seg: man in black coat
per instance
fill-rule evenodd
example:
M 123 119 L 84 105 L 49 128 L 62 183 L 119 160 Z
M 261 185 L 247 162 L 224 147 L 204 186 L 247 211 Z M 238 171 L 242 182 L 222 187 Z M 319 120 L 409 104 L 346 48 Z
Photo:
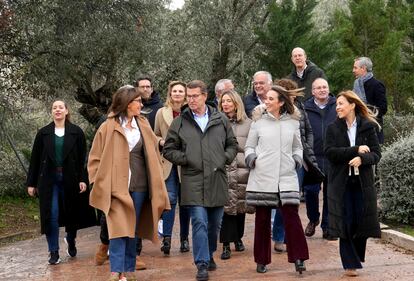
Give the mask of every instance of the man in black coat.
M 356 78 L 354 85 L 353 91 L 363 100 L 372 111 L 377 114 L 376 118 L 380 125 L 383 126 L 383 117 L 387 111 L 387 105 L 386 90 L 384 84 L 380 81 L 374 78 L 372 70 L 373 64 L 370 58 L 366 57 L 360 57 L 354 60 L 353 73 Z M 384 138 L 383 131 L 379 130 L 377 133 L 380 144 L 384 143 Z
M 305 95 L 304 100 L 309 99 L 312 95 L 312 83 L 318 78 L 322 78 L 327 79 L 323 70 L 321 69 L 315 64 L 308 60 L 307 61 L 307 56 L 305 50 L 299 47 L 297 47 L 292 50 L 291 59 L 292 63 L 294 64 L 294 68 L 288 78 L 294 81 L 298 84 L 299 88 L 305 87 Z
M 158 110 L 163 107 L 163 103 L 160 97 L 159 93 L 153 90 L 152 81 L 150 77 L 146 76 L 141 76 L 136 81 L 136 86 L 138 91 L 141 95 L 143 102 L 144 107 L 142 112 L 147 118 L 149 122 L 152 129 L 154 130 L 155 122 L 155 117 Z
M 246 114 L 250 119 L 253 109 L 258 105 L 264 103 L 267 93 L 270 89 L 272 85 L 272 77 L 270 73 L 266 71 L 257 71 L 253 76 L 253 91 L 249 94 L 244 97 L 243 100 L 244 105 Z

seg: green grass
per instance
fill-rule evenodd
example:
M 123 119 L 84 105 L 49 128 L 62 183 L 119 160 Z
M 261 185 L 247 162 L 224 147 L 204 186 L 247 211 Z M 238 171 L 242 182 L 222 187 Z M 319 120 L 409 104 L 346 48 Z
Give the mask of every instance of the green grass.
M 23 223 L 27 221 L 39 221 L 38 198 L 23 197 L 19 197 L 3 196 L 0 199 L 0 229 L 2 233 L 5 229 L 10 228 L 16 227 L 15 223 L 16 224 Z
M 400 226 L 395 229 L 399 231 L 401 232 L 414 237 L 414 226 L 403 225 L 405 226 Z
M 390 228 L 403 233 L 414 237 L 414 226 L 400 223 L 395 221 L 385 220 L 382 222 L 390 227 Z

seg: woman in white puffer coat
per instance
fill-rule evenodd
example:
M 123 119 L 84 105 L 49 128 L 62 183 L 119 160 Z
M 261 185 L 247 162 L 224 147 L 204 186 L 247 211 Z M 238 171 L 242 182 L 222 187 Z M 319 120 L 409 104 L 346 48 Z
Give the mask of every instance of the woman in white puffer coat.
M 309 257 L 306 240 L 298 213 L 300 195 L 296 169 L 302 165 L 302 156 L 303 152 L 301 143 L 299 127 L 300 112 L 294 107 L 287 91 L 283 87 L 273 86 L 267 93 L 267 98 L 265 102 L 266 110 L 258 117 L 253 120 L 245 147 L 245 158 L 247 166 L 251 169 L 246 191 L 246 197 L 247 205 L 256 206 L 254 250 L 254 255 L 258 273 L 263 273 L 267 271 L 266 265 L 271 263 L 271 208 L 281 208 L 286 234 L 288 261 L 295 264 L 295 269 L 300 273 L 306 269 L 304 263 Z

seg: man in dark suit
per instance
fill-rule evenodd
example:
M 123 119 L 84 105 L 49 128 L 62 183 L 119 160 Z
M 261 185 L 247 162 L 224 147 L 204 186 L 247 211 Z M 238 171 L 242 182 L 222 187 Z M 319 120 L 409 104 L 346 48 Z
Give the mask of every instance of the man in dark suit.
M 383 126 L 383 117 L 387 111 L 387 105 L 386 90 L 384 84 L 380 81 L 374 78 L 372 70 L 373 64 L 370 58 L 366 57 L 360 57 L 355 59 L 353 69 L 353 73 L 356 78 L 354 85 L 353 91 L 363 100 L 372 111 L 377 114 L 377 119 L 381 126 Z M 384 143 L 384 137 L 382 129 L 377 131 L 380 144 Z

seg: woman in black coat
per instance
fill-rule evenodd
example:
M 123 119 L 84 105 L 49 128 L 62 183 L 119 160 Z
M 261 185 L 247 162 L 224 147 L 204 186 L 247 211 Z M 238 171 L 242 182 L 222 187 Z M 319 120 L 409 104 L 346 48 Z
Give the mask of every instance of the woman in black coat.
M 338 119 L 327 128 L 325 140 L 325 154 L 331 165 L 328 178 L 329 184 L 328 194 L 329 222 L 328 231 L 332 236 L 340 238 L 340 254 L 343 267 L 347 276 L 357 276 L 356 269 L 362 268 L 361 262 L 365 261 L 366 242 L 368 237 L 380 238 L 380 228 L 377 215 L 377 197 L 374 185 L 374 178 L 373 167 L 379 162 L 381 155 L 376 129 L 379 125 L 373 114 L 356 94 L 351 91 L 343 91 L 337 97 L 336 108 Z
M 52 104 L 52 112 L 53 122 L 42 128 L 37 133 L 32 150 L 29 170 L 27 180 L 28 192 L 30 196 L 39 196 L 39 200 L 41 227 L 41 233 L 46 235 L 50 255 L 49 264 L 56 264 L 60 263 L 59 252 L 59 226 L 66 226 L 66 234 L 65 241 L 68 245 L 67 254 L 72 257 L 76 256 L 77 252 L 75 238 L 78 229 L 91 226 L 96 224 L 95 213 L 93 208 L 89 206 L 88 178 L 85 166 L 86 146 L 84 133 L 79 127 L 71 123 L 68 109 L 65 102 L 58 100 Z

